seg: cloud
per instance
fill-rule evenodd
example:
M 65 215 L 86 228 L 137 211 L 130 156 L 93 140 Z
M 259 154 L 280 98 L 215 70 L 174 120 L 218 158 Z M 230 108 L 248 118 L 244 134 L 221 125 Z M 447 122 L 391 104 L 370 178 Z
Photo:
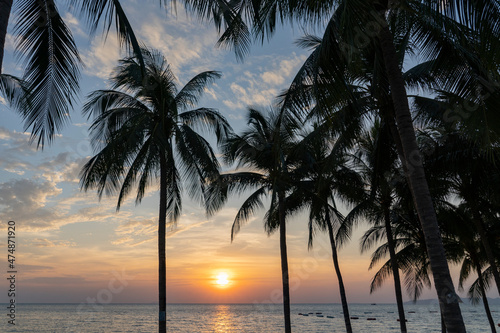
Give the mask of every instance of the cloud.
M 214 28 L 204 29 L 200 25 L 185 17 L 175 17 L 171 14 L 164 15 L 156 14 L 154 6 L 147 9 L 143 8 L 150 5 L 141 2 L 137 4 L 126 8 L 130 18 L 143 17 L 142 13 L 148 9 L 151 13 L 146 20 L 136 20 L 132 23 L 136 27 L 135 32 L 139 40 L 149 47 L 159 50 L 165 57 L 176 75 L 178 75 L 181 82 L 190 79 L 193 74 L 197 74 L 202 71 L 213 70 L 212 63 L 213 55 L 225 52 L 214 47 L 218 36 Z M 89 49 L 81 55 L 82 59 L 86 66 L 84 70 L 86 75 L 98 77 L 102 79 L 108 79 L 111 72 L 118 64 L 118 60 L 126 55 L 124 48 L 120 44 L 115 33 L 111 32 L 106 36 L 98 36 L 92 40 Z M 74 26 L 79 35 L 81 30 L 79 21 L 70 15 L 65 16 L 73 30 Z
M 188 64 L 190 74 L 197 74 L 208 69 L 214 69 L 209 67 L 206 60 L 208 54 L 213 55 L 222 52 L 214 47 L 217 38 L 214 29 L 204 29 L 185 18 L 168 16 L 165 18 L 155 17 L 144 23 L 139 30 L 139 34 L 146 44 L 162 52 L 172 66 L 174 71 L 177 75 L 181 75 L 181 68 Z
M 8 149 L 0 158 L 0 165 L 5 171 L 19 175 L 25 175 L 26 172 L 35 171 L 39 175 L 51 182 L 57 183 L 62 182 L 68 182 L 79 183 L 79 174 L 84 164 L 88 161 L 89 157 L 78 157 L 74 153 L 68 152 L 60 153 L 54 157 L 47 160 L 38 165 L 34 165 L 21 159 L 17 154 L 14 154 L 14 149 Z M 0 136 L 2 135 L 1 128 L 0 129 Z
M 45 271 L 49 271 L 53 269 L 53 266 L 38 265 L 22 264 L 17 264 L 18 269 L 24 273 L 33 272 Z
M 67 152 L 58 154 L 55 158 L 38 165 L 37 170 L 42 172 L 42 176 L 49 181 L 56 183 L 65 182 L 80 183 L 79 175 L 80 171 L 89 158 L 86 157 L 82 158 L 75 158 L 74 154 Z
M 47 285 L 81 285 L 86 283 L 87 281 L 86 279 L 80 276 L 52 276 L 48 277 L 44 277 L 26 278 L 22 281 L 30 284 Z
M 3 127 L 0 127 L 0 145 L 4 146 L 3 153 L 15 153 L 16 155 L 36 152 L 36 145 L 30 144 L 30 133 L 24 132 L 11 131 Z
M 271 85 L 280 85 L 284 84 L 286 80 L 291 78 L 292 74 L 296 72 L 299 67 L 305 60 L 305 56 L 297 56 L 294 52 L 291 58 L 285 59 L 273 64 L 273 69 L 265 72 L 260 75 L 263 81 Z
M 211 221 L 207 220 L 206 221 L 202 221 L 200 222 L 187 225 L 179 225 L 170 229 L 167 233 L 167 237 L 172 237 L 188 230 L 199 227 Z
M 241 109 L 245 108 L 245 104 L 239 101 L 225 100 L 223 102 L 225 106 L 232 110 L 237 109 Z M 229 118 L 234 119 L 242 119 L 244 118 L 240 115 L 237 115 L 233 113 L 232 112 L 229 116 Z
M 214 89 L 211 89 L 206 87 L 205 86 L 204 93 L 209 95 L 213 100 L 218 100 L 217 94 L 215 93 Z
M 243 109 L 249 106 L 266 106 L 272 104 L 278 92 L 278 90 L 272 88 L 268 89 L 261 89 L 255 88 L 255 81 L 247 81 L 246 87 L 244 88 L 240 85 L 236 83 L 231 83 L 230 88 L 233 93 L 234 99 L 232 100 L 224 100 L 223 103 L 228 107 L 232 109 Z
M 119 245 L 127 243 L 133 242 L 133 238 L 129 236 L 128 236 L 117 239 L 117 240 L 111 242 L 113 243 L 111 244 L 115 245 Z
M 28 163 L 23 162 L 19 161 L 14 161 L 7 158 L 1 157 L 0 158 L 0 166 L 2 166 L 5 171 L 19 175 L 24 175 L 26 170 L 27 170 L 31 169 L 31 165 Z
M 121 245 L 136 246 L 157 239 L 158 223 L 158 217 L 156 216 L 150 218 L 134 220 L 123 224 L 116 228 L 115 233 L 120 237 L 113 241 L 112 244 L 117 245 Z M 182 233 L 195 228 L 198 228 L 212 221 L 208 220 L 196 222 L 198 221 L 196 216 L 188 216 L 184 213 L 180 220 L 177 224 L 170 224 L 167 228 L 167 232 L 166 234 L 167 238 L 177 236 Z
M 103 35 L 92 40 L 89 50 L 81 54 L 81 57 L 85 65 L 84 72 L 90 76 L 95 76 L 104 79 L 108 79 L 112 71 L 118 64 L 118 60 L 123 57 L 117 36 L 114 34 L 109 34 L 106 39 Z
M 69 12 L 65 12 L 63 19 L 70 29 L 70 30 L 74 36 L 78 36 L 86 38 L 88 38 L 88 34 L 82 29 L 80 22 L 76 17 Z
M 78 127 L 82 127 L 86 129 L 90 127 L 90 124 L 88 123 L 75 123 L 71 125 Z
M 47 207 L 48 202 L 50 197 L 55 197 L 62 193 L 62 189 L 57 188 L 55 184 L 47 181 L 43 182 L 39 182 L 28 179 L 22 179 L 18 180 L 13 180 L 0 184 L 0 218 L 3 220 L 15 220 L 30 227 L 41 228 L 51 226 L 51 221 L 57 218 L 57 215 L 52 208 Z
M 237 94 L 241 96 L 247 96 L 247 93 L 245 89 L 239 85 L 235 83 L 232 83 L 230 86 L 230 87 L 233 92 L 233 93 Z
M 5 37 L 5 41 L 4 48 L 5 51 L 11 52 L 15 50 L 15 39 L 13 35 L 9 33 L 7 33 Z
M 116 233 L 119 235 L 142 234 L 147 235 L 152 235 L 156 233 L 157 223 L 158 223 L 157 218 L 152 218 L 148 219 L 130 221 L 121 225 L 116 229 Z
M 44 247 L 63 246 L 70 247 L 76 245 L 73 241 L 66 243 L 50 240 L 49 235 L 55 230 L 61 231 L 63 226 L 92 222 L 103 223 L 118 223 L 124 220 L 130 220 L 133 215 L 132 209 L 127 211 L 125 207 L 117 213 L 115 208 L 116 198 L 104 199 L 99 204 L 94 195 L 79 193 L 64 196 L 61 189 L 56 188 L 54 183 L 23 180 L 0 184 L 0 220 L 14 220 L 23 227 L 23 232 L 27 234 L 31 233 L 39 239 L 36 246 L 40 248 Z M 29 184 L 20 184 L 20 182 L 29 182 Z M 48 235 L 42 239 L 40 235 Z M 74 241 L 78 243 L 78 238 Z
M 242 74 L 235 78 L 231 78 L 232 82 L 229 87 L 231 92 L 230 96 L 224 91 L 218 91 L 223 97 L 223 104 L 232 110 L 244 109 L 248 106 L 253 106 L 260 107 L 272 105 L 280 91 L 286 89 L 295 72 L 305 59 L 305 55 L 299 55 L 292 53 L 292 55 L 275 57 L 263 56 L 254 58 L 245 63 L 240 71 Z M 233 117 L 229 116 L 231 118 L 240 119 L 237 114 L 232 113 Z
M 35 246 L 36 247 L 67 247 L 74 246 L 77 245 L 73 242 L 57 240 L 50 240 L 46 238 L 40 239 L 42 238 L 36 238 L 30 241 L 31 245 Z
M 283 76 L 278 74 L 279 73 L 271 72 L 265 72 L 261 74 L 261 79 L 262 77 L 263 81 L 269 84 L 276 85 L 280 85 L 284 83 L 285 81 L 284 77 Z
M 158 222 L 156 217 L 151 218 L 139 220 L 130 221 L 126 223 L 119 226 L 115 231 L 116 234 L 121 237 L 111 242 L 114 245 L 118 245 L 137 246 L 146 242 L 152 241 L 156 239 L 157 228 Z
M 57 188 L 57 183 L 45 180 L 19 179 L 6 182 L 0 184 L 0 220 L 14 220 L 22 226 L 25 232 L 37 232 L 58 229 L 65 225 L 81 222 L 89 222 L 118 221 L 130 218 L 132 212 L 126 211 L 115 212 L 114 199 L 104 200 L 106 204 L 98 204 L 94 195 L 79 193 L 74 194 L 70 192 L 64 196 L 62 188 Z M 46 241 L 39 241 L 40 248 L 44 245 L 51 246 Z M 62 245 L 62 243 L 54 242 L 53 245 Z

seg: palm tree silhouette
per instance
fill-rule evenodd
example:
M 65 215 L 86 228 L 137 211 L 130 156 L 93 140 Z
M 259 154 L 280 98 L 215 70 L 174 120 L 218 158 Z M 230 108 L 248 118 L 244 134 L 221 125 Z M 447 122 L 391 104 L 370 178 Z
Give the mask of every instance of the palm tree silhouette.
M 469 287 L 468 294 L 473 304 L 477 304 L 481 298 L 492 333 L 496 333 L 496 326 L 492 316 L 487 297 L 486 292 L 489 286 L 487 275 L 482 272 L 487 263 L 487 259 L 481 244 L 480 237 L 475 227 L 470 209 L 465 203 L 457 206 L 450 204 L 441 210 L 438 216 L 443 223 L 445 231 L 450 234 L 451 242 L 457 250 L 460 263 L 460 271 L 458 289 L 464 291 L 464 284 L 471 274 L 476 273 L 477 277 L 476 281 Z
M 497 164 L 500 157 L 494 143 L 484 146 L 479 144 L 465 132 L 459 132 L 455 126 L 447 129 L 438 126 L 437 136 L 426 136 L 427 144 L 432 145 L 431 151 L 433 152 L 426 160 L 427 165 L 434 170 L 447 170 L 449 190 L 468 208 L 472 216 L 471 223 L 473 223 L 478 234 L 495 281 L 497 291 L 500 295 L 500 276 L 497 261 L 498 254 L 495 248 L 495 213 L 499 210 L 499 206 L 496 191 L 499 185 L 499 180 L 500 171 Z M 424 117 L 435 112 L 440 113 L 439 109 L 445 105 L 438 106 L 439 101 L 427 101 L 428 106 Z
M 209 143 L 195 129 L 214 132 L 219 141 L 230 132 L 230 126 L 222 115 L 214 109 L 204 108 L 191 109 L 198 101 L 207 85 L 220 77 L 220 73 L 212 71 L 203 72 L 195 76 L 182 89 L 177 90 L 175 77 L 166 60 L 158 51 L 143 49 L 142 53 L 145 65 L 145 77 L 141 65 L 136 58 L 131 57 L 121 60 L 112 77 L 113 90 L 99 90 L 91 93 L 84 107 L 84 112 L 94 119 L 91 129 L 91 141 L 97 153 L 86 163 L 81 172 L 81 186 L 83 190 L 96 189 L 100 198 L 103 193 L 109 195 L 118 194 L 117 211 L 125 198 L 137 184 L 136 204 L 140 202 L 155 177 L 160 179 L 160 200 L 158 230 L 159 274 L 159 307 L 160 313 L 159 324 L 160 332 L 166 332 L 166 223 L 175 223 L 179 218 L 182 208 L 181 195 L 184 182 L 190 196 L 198 199 L 202 198 L 205 182 L 218 174 L 218 161 Z
M 285 332 L 291 333 L 289 282 L 286 236 L 286 193 L 291 188 L 290 169 L 288 162 L 288 154 L 294 143 L 295 132 L 299 126 L 294 119 L 283 110 L 271 110 L 267 116 L 255 109 L 250 109 L 248 113 L 248 122 L 249 128 L 240 135 L 231 135 L 223 145 L 224 160 L 229 164 L 236 162 L 238 167 L 243 166 L 251 168 L 255 171 L 242 171 L 222 174 L 217 181 L 213 182 L 207 190 L 207 210 L 211 215 L 221 208 L 231 192 L 240 193 L 248 189 L 254 190 L 241 206 L 234 220 L 231 231 L 231 241 L 243 225 L 258 207 L 263 207 L 262 199 L 270 195 L 271 199 L 270 207 L 266 215 L 265 228 L 269 234 L 279 229 L 284 311 L 285 327 Z
M 355 205 L 344 221 L 348 228 L 352 228 L 353 224 L 360 218 L 365 218 L 373 227 L 364 235 L 361 248 L 363 252 L 370 248 L 379 237 L 385 237 L 387 242 L 384 248 L 389 254 L 390 260 L 389 271 L 384 271 L 384 274 L 392 274 L 394 281 L 394 287 L 400 323 L 401 332 L 407 332 L 398 262 L 396 258 L 396 245 L 393 233 L 393 226 L 394 208 L 399 200 L 397 190 L 398 183 L 405 182 L 405 176 L 401 174 L 393 141 L 388 124 L 376 119 L 371 129 L 365 131 L 358 140 L 352 155 L 352 166 L 359 174 L 363 182 L 361 187 L 364 191 L 363 195 L 349 198 Z M 379 284 L 372 283 L 370 291 L 373 292 Z M 373 260 L 370 269 L 378 261 Z
M 326 231 L 329 237 L 334 268 L 337 276 L 345 324 L 347 333 L 352 333 L 352 328 L 349 312 L 347 297 L 338 259 L 338 247 L 348 240 L 351 232 L 351 228 L 342 228 L 344 217 L 337 209 L 335 196 L 346 199 L 360 194 L 358 190 L 361 186 L 361 180 L 356 173 L 349 169 L 346 164 L 346 155 L 342 145 L 337 146 L 331 143 L 328 133 L 331 127 L 328 123 L 320 125 L 315 125 L 313 130 L 305 135 L 293 150 L 290 157 L 294 162 L 295 167 L 292 172 L 293 186 L 286 200 L 286 213 L 291 215 L 299 210 L 307 208 L 309 215 L 308 227 L 309 231 L 309 238 L 308 247 L 312 248 L 316 230 Z

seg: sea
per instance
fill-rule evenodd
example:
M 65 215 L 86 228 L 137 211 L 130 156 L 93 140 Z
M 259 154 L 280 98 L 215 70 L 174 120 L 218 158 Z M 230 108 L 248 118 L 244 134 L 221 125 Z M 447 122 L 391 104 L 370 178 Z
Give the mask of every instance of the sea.
M 120 332 L 157 332 L 157 305 L 149 304 L 16 304 L 14 325 L 10 323 L 9 311 L 4 303 L 4 313 L 0 328 L 0 332 L 73 332 L 77 333 Z M 275 333 L 284 331 L 282 306 L 278 304 L 168 304 L 167 309 L 167 331 L 179 333 L 212 332 L 242 332 Z M 292 332 L 345 332 L 342 310 L 341 304 L 292 304 L 291 309 Z M 353 332 L 375 333 L 399 332 L 399 326 L 396 304 L 350 304 L 350 316 L 359 318 L 352 320 Z M 405 304 L 405 310 L 408 322 L 407 327 L 409 332 L 442 332 L 438 304 Z M 482 305 L 460 304 L 468 332 L 491 332 Z M 493 305 L 491 310 L 496 326 L 500 321 L 500 305 Z

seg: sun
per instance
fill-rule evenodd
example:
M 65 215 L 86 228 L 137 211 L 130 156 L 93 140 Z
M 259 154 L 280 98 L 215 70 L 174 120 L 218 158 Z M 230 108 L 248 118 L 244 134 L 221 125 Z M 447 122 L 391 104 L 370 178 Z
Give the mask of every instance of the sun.
M 219 286 L 224 286 L 228 285 L 229 281 L 228 279 L 229 275 L 227 273 L 223 272 L 222 272 L 218 274 L 216 278 L 217 278 L 216 283 Z

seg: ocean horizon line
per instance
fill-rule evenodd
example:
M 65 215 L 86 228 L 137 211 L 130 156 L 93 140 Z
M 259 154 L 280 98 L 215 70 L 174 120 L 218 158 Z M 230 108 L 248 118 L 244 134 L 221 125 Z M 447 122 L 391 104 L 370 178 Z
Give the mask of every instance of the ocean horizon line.
M 219 303 L 203 302 L 182 302 L 168 303 L 167 301 L 167 306 L 170 305 L 282 305 L 282 303 L 278 303 L 268 302 L 270 303 L 256 302 L 248 303 L 242 302 L 223 302 Z M 70 305 L 87 304 L 86 300 L 81 302 L 15 302 L 19 305 L 53 305 L 62 304 Z M 101 305 L 158 305 L 158 302 L 111 302 L 109 303 L 98 303 Z M 291 302 L 292 305 L 341 305 L 341 302 Z M 439 302 L 437 298 L 426 299 L 418 300 L 415 302 L 411 300 L 403 302 L 405 304 L 417 304 L 421 305 L 437 303 Z M 393 305 L 397 302 L 375 302 L 349 302 L 348 305 Z M 496 305 L 500 304 L 500 297 L 494 298 L 489 296 L 487 300 Z M 469 298 L 462 298 L 463 303 L 470 303 Z M 8 302 L 0 302 L 1 305 L 8 305 Z
M 217 303 L 179 302 L 174 303 L 167 303 L 167 305 L 274 305 L 282 305 L 282 303 L 274 303 L 270 302 L 268 303 L 256 302 L 252 303 L 232 302 Z M 159 303 L 151 302 L 112 302 L 108 303 L 98 303 L 101 305 L 156 305 Z M 26 305 L 33 304 L 37 305 L 50 304 L 54 305 L 61 304 L 72 304 L 76 305 L 87 302 L 16 302 L 16 304 L 22 304 Z M 328 305 L 342 305 L 338 302 L 293 302 L 290 304 L 297 305 L 313 305 L 317 304 Z M 348 304 L 373 305 L 386 305 L 397 304 L 394 302 L 387 303 L 383 302 L 353 302 Z M 10 304 L 7 302 L 1 302 L 0 304 Z

